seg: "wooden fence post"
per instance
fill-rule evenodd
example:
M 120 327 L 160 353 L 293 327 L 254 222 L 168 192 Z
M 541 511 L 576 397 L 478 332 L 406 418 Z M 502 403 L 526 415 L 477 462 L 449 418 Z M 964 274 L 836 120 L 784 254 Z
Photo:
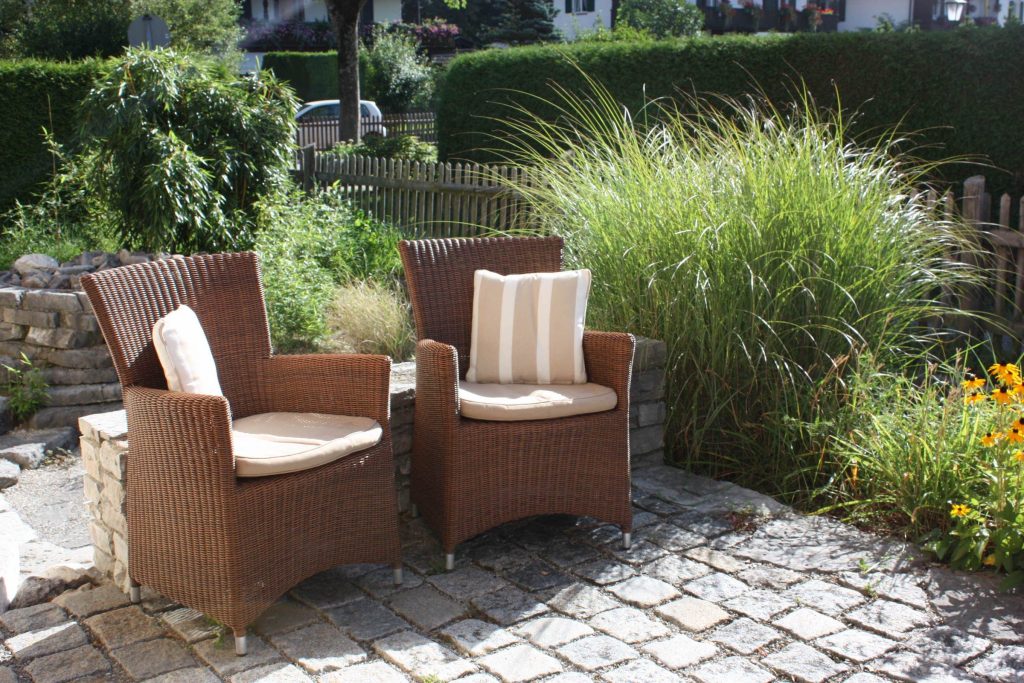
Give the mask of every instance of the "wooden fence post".
M 961 215 L 971 226 L 980 231 L 985 220 L 986 211 L 984 206 L 985 190 L 985 178 L 979 174 L 966 179 L 963 184 L 963 194 L 961 202 Z M 975 286 L 965 289 L 960 306 L 963 310 L 972 311 L 979 311 L 981 300 L 981 293 Z M 969 254 L 964 259 L 969 266 L 981 266 L 975 254 Z
M 302 190 L 308 194 L 313 191 L 315 179 L 315 165 L 316 161 L 315 152 L 315 145 L 309 144 L 301 148 L 301 162 L 300 166 L 302 178 Z

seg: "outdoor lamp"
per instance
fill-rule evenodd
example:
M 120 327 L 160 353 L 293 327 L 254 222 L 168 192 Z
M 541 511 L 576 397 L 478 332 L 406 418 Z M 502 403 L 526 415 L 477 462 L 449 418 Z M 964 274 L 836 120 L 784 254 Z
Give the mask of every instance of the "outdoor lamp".
M 945 0 L 945 9 L 947 21 L 951 23 L 957 23 L 962 19 L 964 10 L 967 4 L 967 0 Z

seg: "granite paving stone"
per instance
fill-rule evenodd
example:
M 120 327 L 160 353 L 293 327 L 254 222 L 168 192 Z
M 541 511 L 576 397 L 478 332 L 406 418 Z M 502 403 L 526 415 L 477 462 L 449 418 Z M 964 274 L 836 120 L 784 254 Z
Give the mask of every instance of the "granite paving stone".
M 665 556 L 670 553 L 662 547 L 645 540 L 633 542 L 631 549 L 626 549 L 622 548 L 620 542 L 613 545 L 613 555 L 621 561 L 633 565 L 640 565 L 648 563 Z
M 316 611 L 307 606 L 292 600 L 285 599 L 277 602 L 261 614 L 254 623 L 253 627 L 255 631 L 265 636 L 286 632 L 312 623 L 319 618 Z
M 630 566 L 605 558 L 588 563 L 573 568 L 573 572 L 593 583 L 602 586 L 618 582 L 636 576 L 636 571 Z
M 412 631 L 402 631 L 375 642 L 373 648 L 382 657 L 409 674 L 414 674 L 419 678 L 434 676 L 443 680 L 451 680 L 476 670 L 475 666 L 469 661 L 458 656 L 447 648 Z
M 644 575 L 661 580 L 678 587 L 689 581 L 705 576 L 713 571 L 709 566 L 687 558 L 681 558 L 674 555 L 668 555 L 643 566 L 639 571 Z
M 477 660 L 482 667 L 494 674 L 505 683 L 517 683 L 536 680 L 545 676 L 561 672 L 563 668 L 562 664 L 555 658 L 527 644 L 521 644 L 506 648 L 485 656 Z
M 759 564 L 751 564 L 737 572 L 737 577 L 752 586 L 778 589 L 787 587 L 802 580 L 804 576 L 797 572 L 783 568 Z
M 511 569 L 505 574 L 508 579 L 528 591 L 541 591 L 565 587 L 573 583 L 573 579 L 568 575 L 544 561 L 538 560 L 522 566 Z
M 305 673 L 297 666 L 283 662 L 265 665 L 233 675 L 230 679 L 230 683 L 313 683 L 313 679 Z
M 345 635 L 335 626 L 323 623 L 315 623 L 298 629 L 269 636 L 270 643 L 285 656 L 312 674 L 319 674 L 361 663 L 367 659 L 367 654 L 360 646 Z
M 601 676 L 602 680 L 612 683 L 680 683 L 684 680 L 678 675 L 646 659 L 637 659 L 605 673 Z
M 687 550 L 707 543 L 707 539 L 701 535 L 669 523 L 660 523 L 644 528 L 640 534 L 641 538 L 652 542 L 667 550 L 675 552 Z
M 41 603 L 35 605 L 0 613 L 0 628 L 16 635 L 24 632 L 43 629 L 55 626 L 68 621 L 68 614 L 54 603 Z
M 844 613 L 865 602 L 866 598 L 857 591 L 816 579 L 814 579 L 791 587 L 783 594 L 801 606 L 810 607 L 830 615 L 836 615 Z
M 566 588 L 555 594 L 547 603 L 551 608 L 574 617 L 586 619 L 601 612 L 621 606 L 618 602 L 591 586 L 578 584 Z
M 330 620 L 338 626 L 350 637 L 356 640 L 367 641 L 372 640 L 409 628 L 409 624 L 379 603 L 369 599 L 365 598 L 331 609 L 326 613 Z
M 887 683 L 887 680 L 873 674 L 865 672 L 859 672 L 843 680 L 843 683 Z
M 109 649 L 114 649 L 140 641 L 153 639 L 164 635 L 165 631 L 154 618 L 144 613 L 140 607 L 132 606 L 98 614 L 86 619 L 84 623 L 99 642 Z
M 762 659 L 762 663 L 784 674 L 801 683 L 820 683 L 849 669 L 848 665 L 834 661 L 822 653 L 807 645 L 800 643 L 792 643 L 781 650 Z
M 206 668 L 196 666 L 188 668 L 175 670 L 146 680 L 145 683 L 218 683 L 221 679 L 216 676 L 212 671 Z
M 905 603 L 920 609 L 927 609 L 929 605 L 928 593 L 921 586 L 924 577 L 907 574 L 892 574 L 853 572 L 842 572 L 836 576 L 842 582 L 847 585 L 869 594 Z
M 969 669 L 974 673 L 992 681 L 1004 682 L 1020 681 L 1024 670 L 1024 646 L 1010 646 L 996 648 L 989 654 L 976 661 Z
M 76 648 L 87 643 L 87 637 L 81 626 L 74 622 L 69 621 L 58 625 L 33 631 L 29 631 L 7 639 L 4 644 L 16 660 L 23 662 L 39 657 Z
M 214 622 L 198 611 L 190 608 L 181 607 L 161 614 L 160 619 L 173 633 L 186 642 L 191 644 L 217 636 L 220 632 L 220 627 Z
M 464 606 L 429 585 L 422 585 L 416 588 L 395 594 L 390 598 L 390 607 L 402 617 L 424 631 L 430 631 L 456 619 L 464 615 L 466 610 Z
M 549 607 L 532 596 L 516 588 L 507 588 L 500 591 L 475 598 L 471 601 L 472 606 L 494 621 L 502 625 L 509 625 L 544 613 L 549 611 Z
M 489 674 L 483 673 L 478 673 L 458 678 L 458 683 L 500 683 L 499 679 Z
M 320 679 L 322 683 L 408 683 L 409 679 L 397 669 L 381 660 L 346 668 L 340 671 L 327 674 Z
M 634 648 L 619 640 L 606 635 L 593 635 L 570 643 L 557 649 L 558 653 L 580 668 L 586 671 L 593 671 L 638 657 L 638 653 Z
M 848 620 L 862 627 L 879 632 L 893 638 L 900 638 L 913 629 L 929 624 L 931 620 L 928 614 L 919 610 L 903 604 L 886 600 L 876 600 L 845 615 Z
M 656 608 L 657 615 L 689 631 L 699 632 L 729 619 L 729 614 L 713 603 L 696 598 L 684 597 Z
M 940 626 L 915 633 L 905 644 L 908 648 L 929 656 L 930 658 L 947 662 L 953 665 L 961 665 L 971 659 L 984 652 L 991 647 L 991 642 L 947 626 Z
M 410 572 L 404 572 L 402 584 L 396 585 L 394 581 L 394 571 L 392 567 L 386 566 L 371 571 L 355 579 L 354 583 L 375 598 L 385 598 L 395 593 L 415 588 L 423 583 L 423 579 L 417 574 Z
M 722 607 L 759 620 L 769 620 L 775 615 L 785 611 L 795 606 L 793 601 L 772 591 L 761 589 L 754 589 L 722 603 Z
M 576 542 L 559 542 L 561 543 L 550 544 L 541 551 L 540 555 L 559 568 L 567 568 L 597 559 L 601 556 L 598 550 L 587 544 Z
M 872 670 L 886 675 L 897 680 L 912 683 L 972 683 L 977 678 L 944 662 L 933 660 L 927 656 L 916 652 L 904 651 L 902 652 L 891 652 L 868 663 L 868 667 Z M 1018 677 L 1022 671 L 1016 671 Z
M 494 650 L 516 643 L 521 642 L 521 638 L 496 625 L 475 619 L 466 619 L 449 625 L 440 632 L 453 642 L 456 648 L 468 656 L 474 657 L 490 653 Z
M 346 604 L 365 597 L 364 593 L 348 579 L 343 576 L 337 567 L 316 575 L 301 583 L 291 591 L 291 595 L 309 606 L 321 609 L 328 609 Z
M 594 629 L 585 623 L 577 620 L 559 616 L 541 617 L 522 624 L 514 628 L 512 632 L 527 639 L 536 645 L 547 648 L 557 647 L 571 641 L 594 633 Z
M 721 572 L 716 572 L 684 584 L 683 589 L 701 599 L 713 602 L 721 602 L 737 596 L 749 590 L 749 586 L 741 581 Z
M 79 589 L 66 592 L 55 598 L 53 602 L 65 609 L 75 617 L 84 618 L 100 612 L 123 607 L 129 604 L 128 596 L 120 591 L 117 587 L 111 584 L 106 584 L 96 587 L 87 584 Z
M 64 683 L 65 681 L 78 680 L 90 675 L 95 676 L 106 677 L 111 668 L 109 660 L 96 647 L 89 645 L 83 645 L 76 648 L 59 652 L 38 658 L 27 665 L 24 670 L 34 683 Z
M 738 572 L 744 568 L 746 563 L 726 553 L 707 547 L 701 546 L 686 551 L 685 556 L 691 559 L 708 565 L 719 571 L 727 573 L 734 573 Z
M 248 651 L 244 657 L 240 657 L 235 654 L 233 643 L 233 638 L 229 635 L 220 640 L 205 640 L 195 645 L 194 650 L 195 654 L 218 674 L 226 678 L 245 670 L 273 662 L 281 659 L 279 653 L 268 645 L 266 641 L 259 637 L 249 634 L 247 639 Z
M 768 683 L 775 678 L 768 670 L 742 657 L 734 656 L 706 663 L 689 673 L 701 683 Z
M 865 662 L 880 656 L 897 646 L 897 642 L 865 631 L 854 629 L 849 629 L 831 635 L 820 638 L 814 641 L 815 645 L 831 652 L 836 655 L 861 663 Z
M 720 627 L 709 635 L 709 639 L 719 643 L 737 652 L 748 655 L 781 638 L 782 634 L 774 629 L 744 617 L 733 621 Z
M 671 523 L 708 538 L 714 538 L 733 531 L 734 527 L 733 523 L 723 515 L 707 513 L 694 510 L 686 510 L 673 515 L 668 519 Z
M 800 608 L 775 621 L 774 625 L 786 630 L 802 640 L 812 640 L 819 637 L 836 633 L 846 628 L 840 621 L 809 608 Z
M 17 675 L 13 669 L 8 667 L 0 666 L 0 683 L 18 683 L 18 679 Z
M 603 612 L 591 618 L 589 622 L 592 627 L 627 643 L 635 643 L 644 642 L 668 635 L 671 631 L 662 623 L 648 617 L 640 610 L 628 607 L 623 607 Z
M 455 570 L 426 577 L 427 582 L 452 597 L 459 600 L 466 600 L 497 591 L 507 587 L 507 582 L 492 573 L 473 567 L 463 567 Z
M 641 647 L 644 652 L 652 656 L 670 669 L 678 669 L 691 666 L 716 655 L 719 650 L 714 644 L 694 640 L 684 634 L 678 634 L 670 638 L 649 643 Z
M 196 661 L 180 641 L 170 638 L 159 638 L 161 639 L 138 642 L 110 651 L 110 655 L 134 680 L 143 680 L 176 670 L 196 666 Z M 229 667 L 214 667 L 218 674 L 226 676 L 245 667 L 244 665 L 229 672 Z M 236 657 L 232 648 L 230 654 L 238 660 L 247 658 Z M 205 641 L 201 646 L 211 643 L 213 641 Z
M 648 608 L 668 601 L 681 595 L 679 591 L 670 584 L 647 576 L 638 576 L 609 587 L 609 591 L 624 602 L 643 608 Z

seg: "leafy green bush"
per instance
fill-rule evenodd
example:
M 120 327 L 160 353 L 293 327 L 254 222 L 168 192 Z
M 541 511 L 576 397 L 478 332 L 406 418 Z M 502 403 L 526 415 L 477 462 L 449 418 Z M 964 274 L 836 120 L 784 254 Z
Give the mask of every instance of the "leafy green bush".
M 2 391 L 9 397 L 9 406 L 16 421 L 21 422 L 30 417 L 46 403 L 47 397 L 47 384 L 41 372 L 23 352 L 16 366 L 4 365 L 8 380 Z
M 985 155 L 997 168 L 984 169 L 996 193 L 1008 189 L 1016 172 L 1018 189 L 1024 179 L 1024 138 L 1015 119 L 1005 112 L 1024 111 L 1024 89 L 1005 86 L 1012 75 L 1024 72 L 1024 28 L 984 29 L 965 31 L 906 33 L 842 33 L 765 37 L 721 37 L 638 43 L 580 44 L 481 51 L 456 57 L 449 65 L 439 93 L 438 130 L 441 159 L 460 157 L 476 161 L 491 161 L 502 158 L 511 105 L 521 105 L 549 120 L 557 113 L 542 100 L 550 98 L 552 82 L 573 92 L 586 88 L 584 73 L 605 85 L 630 111 L 639 112 L 649 97 L 685 100 L 681 93 L 691 92 L 740 97 L 761 90 L 780 107 L 793 99 L 794 84 L 802 80 L 821 106 L 836 108 L 839 96 L 852 133 L 866 143 L 880 132 L 898 126 L 907 131 L 921 131 L 902 148 L 924 159 L 935 160 L 957 155 Z M 954 164 L 944 168 L 947 176 L 959 181 L 978 170 Z
M 328 337 L 326 315 L 337 285 L 354 280 L 392 281 L 401 268 L 396 248 L 400 235 L 396 230 L 372 221 L 352 208 L 342 190 L 330 188 L 308 196 L 298 192 L 283 193 L 261 200 L 258 205 L 258 234 L 254 248 L 261 255 L 272 337 L 277 350 L 308 350 L 321 344 Z
M 574 41 L 578 43 L 599 43 L 626 42 L 630 43 L 651 41 L 655 39 L 653 34 L 643 29 L 638 29 L 620 22 L 611 30 L 599 25 L 592 30 L 579 32 Z
M 368 52 L 368 72 L 365 78 L 367 92 L 371 94 L 384 112 L 404 112 L 425 106 L 429 101 L 432 93 L 433 79 L 428 59 L 418 53 L 418 42 L 408 35 L 378 29 L 374 34 L 372 44 Z
M 423 162 L 437 162 L 437 150 L 435 145 L 421 141 L 414 135 L 400 135 L 384 137 L 377 135 L 371 135 L 363 138 L 359 144 L 343 143 L 336 145 L 332 151 L 341 156 L 360 156 L 380 158 L 397 158 Z
M 260 197 L 279 191 L 286 181 L 295 131 L 295 102 L 289 92 L 272 78 L 237 77 L 213 62 L 183 57 L 171 51 L 130 50 L 92 91 L 84 102 L 85 127 L 89 134 L 82 155 L 92 161 L 85 169 L 88 181 L 107 208 L 124 245 L 146 249 L 181 252 L 210 251 L 242 248 L 251 243 L 253 205 Z
M 158 16 L 167 22 L 171 38 L 171 47 L 177 50 L 222 53 L 235 48 L 242 34 L 238 21 L 240 14 L 240 4 L 235 0 L 133 0 L 133 16 L 149 13 Z
M 659 38 L 686 36 L 695 36 L 702 32 L 705 20 L 704 12 L 695 5 L 685 0 L 622 0 L 618 10 L 617 21 L 632 28 L 647 32 Z
M 534 166 L 533 184 L 519 187 L 546 230 L 565 236 L 568 263 L 594 271 L 589 324 L 598 329 L 621 329 L 667 341 L 668 351 L 666 399 L 669 409 L 666 445 L 675 461 L 783 494 L 809 490 L 819 481 L 807 464 L 816 462 L 843 399 L 842 382 L 865 352 L 898 367 L 920 358 L 933 332 L 922 322 L 950 312 L 934 296 L 941 285 L 955 291 L 978 275 L 946 257 L 972 247 L 958 225 L 945 222 L 908 198 L 923 169 L 904 157 L 894 157 L 890 141 L 869 149 L 852 145 L 839 117 L 819 118 L 811 101 L 790 114 L 759 104 L 687 101 L 688 115 L 663 110 L 646 126 L 625 115 L 615 98 L 596 87 L 593 98 L 566 93 L 549 105 L 562 113 L 557 124 L 525 118 L 512 140 L 518 162 Z
M 50 59 L 79 59 L 87 57 L 108 57 L 120 54 L 127 42 L 127 30 L 132 17 L 132 0 L 33 0 L 17 29 L 17 43 L 20 52 L 23 56 Z
M 273 73 L 278 80 L 286 83 L 294 89 L 298 99 L 303 102 L 326 99 L 338 99 L 338 70 L 337 51 L 331 52 L 267 52 L 263 60 L 263 68 Z M 374 99 L 377 95 L 368 85 L 373 81 L 372 68 L 367 50 L 360 50 L 360 74 L 361 92 L 363 99 Z
M 75 139 L 80 121 L 80 103 L 106 67 L 99 60 L 88 60 L 70 63 L 21 60 L 17 61 L 0 61 L 0 118 L 5 123 L 0 128 L 0 166 L 9 172 L 0 173 L 0 212 L 12 207 L 15 200 L 27 201 L 55 171 L 55 159 L 48 147 L 44 129 L 49 131 L 58 143 L 70 143 Z

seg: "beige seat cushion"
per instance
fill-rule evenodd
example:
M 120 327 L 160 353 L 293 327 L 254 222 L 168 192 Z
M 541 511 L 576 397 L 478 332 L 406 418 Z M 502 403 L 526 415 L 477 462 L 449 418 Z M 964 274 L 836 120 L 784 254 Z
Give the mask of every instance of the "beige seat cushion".
M 613 409 L 617 406 L 617 395 L 613 389 L 592 383 L 565 385 L 540 385 L 477 383 L 461 381 L 459 385 L 460 412 L 463 417 L 481 420 L 504 421 L 520 421 L 558 418 L 605 411 Z
M 377 422 L 369 418 L 307 413 L 274 412 L 249 416 L 234 421 L 232 434 L 237 477 L 252 477 L 276 475 L 305 470 L 329 463 L 347 455 L 376 445 L 382 439 L 382 429 Z

